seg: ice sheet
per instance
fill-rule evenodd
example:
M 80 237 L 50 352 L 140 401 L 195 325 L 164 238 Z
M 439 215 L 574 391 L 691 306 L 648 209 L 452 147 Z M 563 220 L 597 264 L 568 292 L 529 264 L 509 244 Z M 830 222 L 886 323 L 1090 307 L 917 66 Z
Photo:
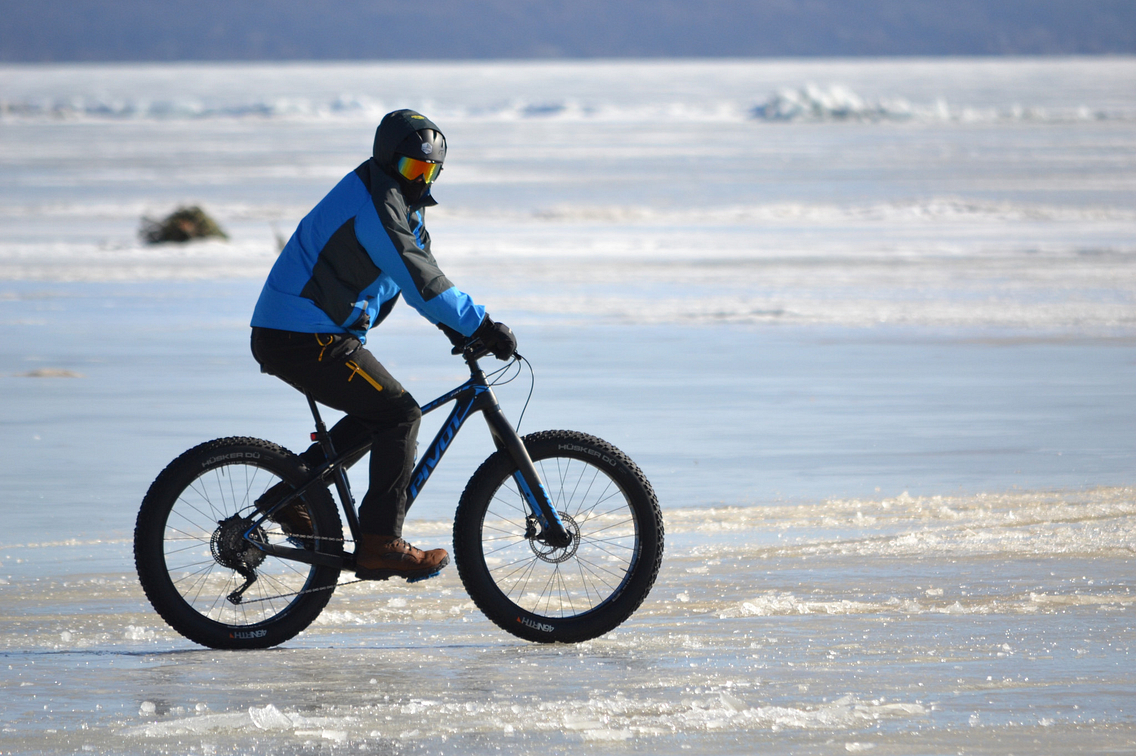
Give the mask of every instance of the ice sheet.
M 896 753 L 1119 753 L 1136 749 L 1132 667 L 1136 435 L 1136 108 L 1133 59 L 1010 60 L 0 67 L 0 390 L 4 408 L 0 441 L 0 751 L 24 753 Z M 444 126 L 452 148 L 429 225 L 444 270 L 516 331 L 538 378 L 522 430 L 574 427 L 612 440 L 640 463 L 661 497 L 668 534 L 662 576 L 641 611 L 614 633 L 580 646 L 537 647 L 514 640 L 481 618 L 452 570 L 425 584 L 343 584 L 315 625 L 280 649 L 238 654 L 206 651 L 177 636 L 147 605 L 133 574 L 130 536 L 138 503 L 155 474 L 180 451 L 208 438 L 240 433 L 303 447 L 309 426 L 299 394 L 256 370 L 247 351 L 247 319 L 277 243 L 333 183 L 367 156 L 376 117 L 397 106 L 420 107 Z M 401 307 L 371 345 L 422 402 L 459 383 L 463 373 L 434 329 Z M 493 447 L 475 421 L 457 440 L 408 519 L 407 533 L 418 545 L 446 546 L 454 504 L 469 474 Z M 136 240 L 141 218 L 199 202 L 230 232 L 233 241 L 149 249 Z M 497 393 L 514 420 L 528 395 L 527 373 Z
M 667 510 L 671 542 L 659 585 L 636 617 L 605 638 L 574 646 L 533 647 L 503 635 L 479 615 L 452 571 L 427 584 L 344 584 L 315 625 L 284 649 L 234 654 L 196 649 L 150 613 L 130 575 L 74 575 L 58 578 L 18 577 L 3 586 L 4 727 L 0 742 L 17 753 L 300 752 L 315 749 L 392 753 L 566 751 L 592 753 L 713 751 L 740 754 L 766 750 L 909 752 L 952 749 L 1048 753 L 1083 747 L 1122 752 L 1132 740 L 1133 595 L 1129 583 L 1136 508 L 1132 489 L 1099 489 L 1085 493 L 835 500 L 809 506 Z M 81 554 L 80 545 L 57 545 L 57 549 Z

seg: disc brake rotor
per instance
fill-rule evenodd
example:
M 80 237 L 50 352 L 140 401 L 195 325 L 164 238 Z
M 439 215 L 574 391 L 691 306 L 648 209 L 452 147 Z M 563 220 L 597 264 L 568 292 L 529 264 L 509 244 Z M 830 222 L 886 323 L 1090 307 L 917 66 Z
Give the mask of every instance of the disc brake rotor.
M 569 544 L 565 547 L 556 547 L 542 541 L 534 534 L 528 537 L 531 550 L 541 560 L 550 563 L 561 563 L 573 558 L 578 548 L 580 540 L 579 536 L 580 532 L 578 525 L 570 516 L 563 512 L 558 512 L 559 517 L 571 539 Z

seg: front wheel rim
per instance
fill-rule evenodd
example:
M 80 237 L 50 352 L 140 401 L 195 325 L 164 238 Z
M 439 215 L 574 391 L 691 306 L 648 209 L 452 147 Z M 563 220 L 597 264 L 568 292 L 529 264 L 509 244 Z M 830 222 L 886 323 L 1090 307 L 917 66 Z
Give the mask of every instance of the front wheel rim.
M 527 525 L 528 507 L 511 476 L 505 479 L 492 496 L 481 525 L 481 554 L 492 582 L 508 601 L 524 612 L 547 620 L 565 620 L 588 614 L 617 599 L 630 579 L 640 556 L 639 523 L 629 497 L 613 476 L 593 464 L 567 456 L 534 460 L 551 499 L 573 540 L 567 547 L 555 548 L 539 541 Z

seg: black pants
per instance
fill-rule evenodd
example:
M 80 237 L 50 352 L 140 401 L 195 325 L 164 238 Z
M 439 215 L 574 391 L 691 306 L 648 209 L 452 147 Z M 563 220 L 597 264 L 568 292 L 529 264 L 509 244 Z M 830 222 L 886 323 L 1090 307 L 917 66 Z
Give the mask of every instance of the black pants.
M 372 442 L 370 457 L 370 486 L 359 507 L 360 528 L 365 533 L 400 536 L 406 510 L 406 491 L 413 468 L 417 435 L 422 414 L 416 401 L 356 338 L 347 334 L 316 334 L 253 328 L 251 348 L 254 357 L 264 370 L 299 389 L 309 391 L 319 403 L 348 413 L 328 431 L 338 454 L 370 437 Z M 310 465 L 320 465 L 325 459 L 319 444 L 314 444 L 300 456 Z

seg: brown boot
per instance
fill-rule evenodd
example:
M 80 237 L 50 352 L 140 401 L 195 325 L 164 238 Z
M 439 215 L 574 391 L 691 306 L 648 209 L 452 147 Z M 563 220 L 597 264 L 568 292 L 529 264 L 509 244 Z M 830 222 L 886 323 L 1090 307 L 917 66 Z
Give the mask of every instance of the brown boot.
M 425 551 L 415 548 L 400 537 L 369 534 L 362 534 L 356 546 L 356 577 L 360 579 L 377 580 L 385 580 L 391 577 L 404 577 L 409 583 L 435 576 L 449 563 L 448 553 L 443 549 L 436 549 Z
M 310 536 L 314 534 L 313 526 L 307 509 L 299 499 L 298 499 L 271 515 L 269 519 L 279 524 L 285 534 L 299 541 L 307 548 L 311 547 L 310 539 L 303 539 L 302 536 Z M 256 500 L 255 506 L 261 514 L 266 514 L 281 500 L 295 489 L 287 482 L 282 481 L 270 488 Z

